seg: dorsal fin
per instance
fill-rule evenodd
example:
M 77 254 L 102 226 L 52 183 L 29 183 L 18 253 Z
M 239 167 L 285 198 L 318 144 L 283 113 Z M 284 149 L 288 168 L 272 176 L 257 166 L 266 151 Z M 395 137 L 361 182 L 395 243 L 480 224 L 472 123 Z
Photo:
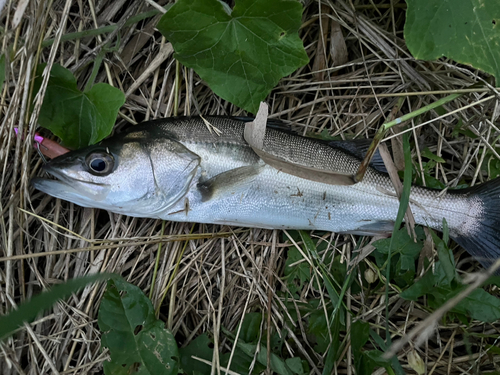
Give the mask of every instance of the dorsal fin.
M 333 148 L 340 149 L 354 156 L 360 160 L 363 160 L 370 145 L 371 145 L 372 141 L 371 139 L 357 139 L 353 140 L 348 140 L 330 141 L 326 142 Z M 384 173 L 388 173 L 382 158 L 378 150 L 377 150 L 374 155 L 371 162 L 370 161 L 370 166 L 380 172 Z
M 323 141 L 332 147 L 346 152 L 354 156 L 360 160 L 363 160 L 369 147 L 372 143 L 372 139 L 356 139 L 354 140 L 345 140 Z M 293 129 L 290 125 L 285 123 L 278 119 L 267 119 L 266 127 L 283 132 L 300 136 L 303 136 Z M 377 150 L 372 159 L 369 166 L 382 173 L 388 173 L 378 150 Z M 256 118 L 243 116 L 239 116 L 234 118 L 244 122 L 251 122 Z M 320 139 L 314 138 L 315 140 L 321 141 Z

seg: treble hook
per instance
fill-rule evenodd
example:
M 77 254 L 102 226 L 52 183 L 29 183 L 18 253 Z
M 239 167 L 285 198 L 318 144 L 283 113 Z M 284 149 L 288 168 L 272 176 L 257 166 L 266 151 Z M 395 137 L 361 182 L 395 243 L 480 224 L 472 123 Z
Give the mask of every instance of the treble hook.
M 48 161 L 43 153 L 40 148 L 40 142 L 36 141 L 36 135 L 35 137 L 34 148 L 36 149 L 44 164 L 46 164 Z

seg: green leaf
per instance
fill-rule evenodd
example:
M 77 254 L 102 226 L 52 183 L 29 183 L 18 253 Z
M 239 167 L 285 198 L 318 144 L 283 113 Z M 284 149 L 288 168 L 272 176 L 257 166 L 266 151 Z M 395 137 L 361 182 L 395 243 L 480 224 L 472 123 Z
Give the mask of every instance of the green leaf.
M 389 250 L 387 254 L 387 260 L 386 277 L 387 281 L 390 280 L 392 251 L 392 244 L 398 230 L 402 223 L 409 204 L 411 188 L 412 174 L 411 152 L 409 140 L 409 134 L 405 133 L 403 136 L 403 147 L 405 164 L 403 185 L 403 189 L 401 194 L 399 206 L 391 238 L 389 244 Z M 389 329 L 389 281 L 385 286 L 385 295 L 386 299 L 385 306 L 386 323 L 385 327 L 387 344 L 389 344 L 391 340 Z
M 311 269 L 309 263 L 305 261 L 295 264 L 294 263 L 298 262 L 304 259 L 302 255 L 299 251 L 295 246 L 290 246 L 290 247 L 287 253 L 287 258 L 285 264 L 284 273 L 285 279 L 287 282 L 287 286 L 291 293 L 299 295 L 300 294 L 305 283 L 311 279 Z
M 483 285 L 483 286 L 490 285 L 496 285 L 499 289 L 500 287 L 500 276 L 490 276 Z
M 476 289 L 468 296 L 454 307 L 452 311 L 461 313 L 469 316 L 482 322 L 493 322 L 500 319 L 500 298 L 499 298 L 488 293 L 482 289 Z
M 256 312 L 252 312 L 246 314 L 243 320 L 240 332 L 239 338 L 245 342 L 249 343 L 256 342 L 259 336 L 261 322 L 262 320 L 262 315 Z
M 498 177 L 499 175 L 500 177 L 500 160 L 497 159 L 493 157 L 490 157 L 488 160 L 488 166 L 489 178 L 493 179 Z
M 468 127 L 469 126 L 464 124 L 462 119 L 460 118 L 458 122 L 455 126 L 452 132 L 451 136 L 454 137 L 458 137 L 459 135 L 463 135 L 470 138 L 475 139 L 479 137 L 468 128 Z
M 387 360 L 382 357 L 384 353 L 378 350 L 371 350 L 363 353 L 363 372 L 358 372 L 361 374 L 372 374 L 375 367 L 383 367 L 387 370 L 391 370 L 392 373 L 399 374 L 406 374 L 399 361 L 396 355 L 391 360 Z
M 109 374 L 128 374 L 133 372 L 139 374 L 177 374 L 179 365 L 179 354 L 177 344 L 171 332 L 164 328 L 164 323 L 156 319 L 153 306 L 150 301 L 139 288 L 122 280 L 110 280 L 99 309 L 98 322 L 100 328 L 103 333 L 101 341 L 101 346 L 109 348 L 111 360 L 104 362 L 104 373 Z
M 441 105 L 434 108 L 434 111 L 440 116 L 444 115 L 445 114 L 449 112 Z
M 468 64 L 492 74 L 498 79 L 500 78 L 500 28 L 500 7 L 497 1 L 471 0 L 406 0 L 408 6 L 404 31 L 405 40 L 409 49 L 415 58 L 427 60 L 434 60 L 444 56 L 455 60 L 460 63 Z
M 330 337 L 328 333 L 328 325 L 327 318 L 323 309 L 319 309 L 312 311 L 308 317 L 308 334 L 314 336 L 316 343 L 314 349 L 317 353 L 322 354 L 327 350 L 330 343 Z
M 363 372 L 362 368 L 363 366 L 363 353 L 362 349 L 369 339 L 370 335 L 370 328 L 369 323 L 358 320 L 352 324 L 351 329 L 350 335 L 351 339 L 351 346 L 353 351 L 354 361 L 354 365 L 356 370 L 356 374 L 369 373 L 367 372 Z
M 430 270 L 426 274 L 411 286 L 400 294 L 401 298 L 408 300 L 416 301 L 420 297 L 428 294 L 432 292 L 434 288 L 436 281 L 434 275 Z
M 307 362 L 301 360 L 299 357 L 292 357 L 294 358 L 289 358 L 285 360 L 285 362 L 289 369 L 294 373 L 300 375 L 309 373 L 308 369 L 304 368 L 304 362 L 307 364 Z
M 358 320 L 352 324 L 351 329 L 351 343 L 354 353 L 358 352 L 359 353 L 368 340 L 370 336 L 370 328 L 369 323 Z
M 249 366 L 253 364 L 257 365 L 260 364 L 261 370 L 257 370 L 257 366 L 254 367 L 254 371 L 251 373 L 261 373 L 267 366 L 267 350 L 266 346 L 243 342 L 243 340 L 239 339 L 237 340 L 236 345 L 235 355 L 230 369 L 235 370 L 237 367 L 239 373 L 248 373 Z M 281 375 L 293 375 L 294 371 L 290 369 L 284 359 L 283 359 L 271 351 L 270 360 L 270 366 L 272 371 Z M 222 330 L 230 341 L 234 340 L 236 335 L 222 327 Z M 221 356 L 221 363 L 225 366 L 228 362 L 228 356 Z M 238 360 L 236 360 L 236 354 L 238 354 Z M 256 358 L 258 363 L 254 363 Z
M 387 370 L 392 370 L 391 374 L 392 373 L 404 375 L 405 372 L 400 363 L 397 356 L 393 356 L 392 358 L 387 360 L 382 358 L 383 352 L 376 350 L 371 350 L 363 353 L 365 357 L 371 360 L 376 365 L 383 367 Z M 370 330 L 370 335 L 373 340 L 383 351 L 387 351 L 391 344 L 391 339 L 389 338 L 386 343 L 374 330 Z M 370 374 L 373 372 L 367 372 Z
M 439 286 L 451 287 L 452 282 L 458 278 L 455 264 L 454 259 L 453 252 L 448 248 L 447 243 L 449 239 L 449 231 L 448 226 L 445 220 L 443 218 L 443 239 L 440 239 L 431 229 L 431 234 L 434 242 L 436 246 L 438 252 L 439 260 L 436 264 L 434 273 L 436 282 Z
M 211 366 L 200 361 L 193 359 L 192 355 L 206 360 L 211 361 L 213 357 L 213 344 L 205 332 L 192 341 L 184 348 L 179 348 L 180 360 L 183 371 L 189 375 L 194 375 L 198 374 L 209 375 L 211 371 Z
M 323 277 L 324 284 L 327 289 L 330 299 L 335 306 L 339 301 L 339 296 L 333 284 L 333 279 L 330 274 L 326 267 L 323 263 L 318 253 L 315 243 L 307 232 L 302 230 L 298 232 L 304 245 L 304 251 L 309 254 L 313 261 L 315 265 L 319 270 Z
M 2 54 L 0 57 L 0 93 L 2 89 L 5 79 L 6 63 L 5 59 L 5 55 Z
M 282 77 L 287 76 L 309 61 L 297 32 L 301 24 L 302 5 L 296 0 L 236 0 L 234 8 L 231 13 L 219 0 L 179 0 L 161 19 L 157 26 L 160 31 L 172 44 L 176 53 L 175 58 L 188 67 L 193 68 L 217 95 L 252 113 L 257 113 L 259 105 L 276 85 Z
M 364 374 L 368 375 L 373 373 L 376 367 L 387 367 L 388 365 L 387 361 L 383 362 L 382 357 L 383 353 L 378 350 L 367 351 L 359 354 L 360 355 L 359 359 L 355 362 L 356 374 Z
M 452 252 L 448 248 L 439 249 L 444 242 L 432 233 L 438 249 L 440 261 L 435 263 L 434 273 L 430 270 L 417 282 L 400 294 L 402 298 L 415 301 L 420 297 L 424 295 L 428 296 L 428 303 L 430 307 L 437 308 L 450 299 L 465 290 L 467 286 L 457 282 L 458 277 L 454 265 Z M 483 289 L 477 289 L 451 309 L 451 312 L 462 314 L 457 316 L 460 320 L 463 316 L 468 317 L 484 322 L 491 322 L 500 319 L 500 299 L 490 294 Z
M 249 369 L 253 366 L 252 374 L 260 374 L 264 372 L 267 367 L 258 362 L 254 362 L 253 357 L 246 354 L 241 349 L 237 347 L 234 351 L 231 363 L 230 370 L 238 374 L 250 374 Z M 231 353 L 226 353 L 221 356 L 220 361 L 222 367 L 227 367 Z
M 328 375 L 333 373 L 338 360 L 340 355 L 340 351 L 341 341 L 339 333 L 340 331 L 340 321 L 339 314 L 335 314 L 330 329 L 332 333 L 332 341 L 329 348 L 327 353 L 324 367 L 321 375 Z
M 436 155 L 429 150 L 430 149 L 426 147 L 422 152 L 421 154 L 422 156 L 439 163 L 444 163 L 445 161 L 443 158 Z
M 481 166 L 481 169 L 487 171 L 488 173 L 488 177 L 491 179 L 497 178 L 500 174 L 500 160 L 499 160 L 493 155 L 491 151 L 488 150 Z M 496 149 L 497 153 L 500 150 Z
M 58 301 L 71 295 L 89 284 L 111 278 L 118 278 L 118 276 L 112 274 L 104 273 L 102 274 L 96 274 L 75 279 L 53 286 L 50 290 L 45 291 L 39 294 L 20 305 L 18 309 L 12 311 L 7 315 L 0 317 L 0 340 L 5 338 L 18 328 L 22 326 L 24 322 L 32 322 L 38 314 L 48 309 Z
M 405 133 L 403 136 L 403 147 L 405 164 L 403 186 L 403 190 L 401 194 L 400 203 L 394 227 L 393 234 L 401 225 L 408 206 L 409 205 L 412 179 L 412 169 L 411 152 L 409 140 L 409 134 Z
M 447 222 L 445 218 L 444 217 L 442 221 L 443 227 L 442 231 L 443 235 L 443 238 L 442 243 L 443 241 L 444 248 L 448 249 L 449 235 L 449 228 Z
M 408 270 L 415 271 L 415 261 L 418 257 L 423 245 L 420 241 L 415 242 L 408 234 L 406 228 L 402 228 L 396 232 L 394 232 L 391 238 L 379 240 L 372 245 L 382 254 L 393 255 L 400 254 L 400 258 L 397 265 L 399 273 L 403 273 Z
M 58 65 L 54 65 L 51 71 L 48 85 L 40 113 L 39 122 L 41 126 L 50 130 L 62 140 L 63 144 L 70 148 L 81 148 L 98 142 L 111 133 L 119 108 L 125 103 L 125 96 L 120 90 L 104 83 L 95 84 L 89 91 L 82 92 L 78 89 L 76 79 L 70 71 Z M 44 66 L 38 68 L 39 75 L 35 87 L 39 87 L 41 82 L 41 76 Z
M 500 355 L 500 347 L 486 344 L 485 347 L 486 351 L 492 354 Z M 499 375 L 500 373 L 500 372 L 498 373 Z
M 271 370 L 281 375 L 293 375 L 293 371 L 288 367 L 284 360 L 275 354 L 271 352 L 270 363 Z M 237 347 L 250 357 L 254 357 L 257 349 L 257 345 L 253 344 L 244 343 L 238 340 Z M 259 351 L 256 358 L 259 363 L 265 366 L 267 365 L 267 348 L 261 344 L 259 347 Z
M 270 345 L 271 351 L 278 355 L 282 352 L 282 349 L 287 335 L 287 331 L 282 331 L 280 337 L 280 334 L 276 332 L 271 334 L 270 341 Z
M 441 190 L 446 188 L 446 185 L 439 180 L 434 177 L 426 171 L 424 169 L 425 185 L 427 187 L 433 189 L 437 189 Z M 416 180 L 416 184 L 421 186 L 424 185 L 423 180 L 423 178 L 419 175 L 418 175 Z M 428 163 L 423 162 L 424 167 L 428 165 L 430 164 Z

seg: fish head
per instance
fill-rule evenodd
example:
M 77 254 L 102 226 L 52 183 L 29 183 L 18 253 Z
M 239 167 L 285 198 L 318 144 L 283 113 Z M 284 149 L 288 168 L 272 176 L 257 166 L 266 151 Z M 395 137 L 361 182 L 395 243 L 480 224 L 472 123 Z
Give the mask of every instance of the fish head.
M 36 178 L 31 181 L 35 188 L 50 195 L 86 207 L 99 208 L 136 217 L 160 217 L 163 212 L 176 205 L 187 193 L 199 166 L 199 157 L 175 140 L 160 136 L 155 138 L 146 132 L 138 131 L 111 138 L 98 144 L 64 154 L 43 165 L 43 169 L 57 179 Z

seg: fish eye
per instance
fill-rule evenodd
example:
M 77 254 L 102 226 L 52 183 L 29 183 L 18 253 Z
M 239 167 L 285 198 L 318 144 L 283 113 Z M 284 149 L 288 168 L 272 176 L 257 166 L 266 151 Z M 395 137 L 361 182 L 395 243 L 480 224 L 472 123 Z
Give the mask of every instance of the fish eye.
M 95 151 L 88 154 L 86 158 L 86 164 L 88 172 L 94 175 L 99 176 L 105 176 L 113 171 L 115 161 L 113 156 L 107 152 L 101 151 L 95 152 Z

